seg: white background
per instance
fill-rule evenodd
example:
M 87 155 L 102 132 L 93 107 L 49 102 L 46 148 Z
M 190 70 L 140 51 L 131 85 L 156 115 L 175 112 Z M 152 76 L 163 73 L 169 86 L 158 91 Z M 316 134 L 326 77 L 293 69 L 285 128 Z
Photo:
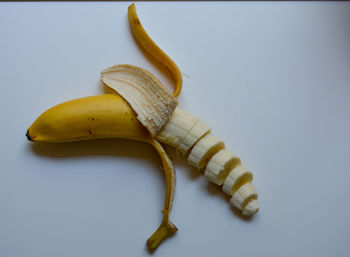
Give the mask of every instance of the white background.
M 189 3 L 180 2 L 170 3 L 149 2 L 135 5 L 142 23 L 151 36 L 175 61 L 185 75 L 179 106 L 198 116 L 213 128 L 213 133 L 224 140 L 228 149 L 237 154 L 254 173 L 261 206 L 259 213 L 252 219 L 244 219 L 232 210 L 225 195 L 169 149 L 177 171 L 177 187 L 171 219 L 179 228 L 178 233 L 159 247 L 153 256 L 338 256 L 350 256 L 349 236 L 350 154 L 350 3 L 241 2 Z M 26 130 L 39 114 L 51 106 L 67 100 L 106 92 L 99 80 L 99 71 L 115 64 L 128 63 L 143 67 L 153 72 L 172 89 L 173 84 L 168 74 L 145 55 L 132 39 L 127 20 L 127 3 L 0 3 L 0 107 L 1 111 L 0 234 L 0 257 L 149 256 L 144 242 L 160 224 L 164 195 L 164 181 L 158 156 L 150 146 L 133 141 L 107 140 L 51 145 L 29 143 L 25 137 Z

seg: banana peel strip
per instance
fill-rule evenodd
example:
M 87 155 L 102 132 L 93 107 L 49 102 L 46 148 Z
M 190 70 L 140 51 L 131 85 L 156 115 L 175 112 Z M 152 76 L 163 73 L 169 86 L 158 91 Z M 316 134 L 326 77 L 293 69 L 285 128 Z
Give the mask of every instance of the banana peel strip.
M 169 215 L 171 210 L 175 191 L 176 177 L 175 171 L 173 167 L 172 163 L 161 144 L 156 140 L 152 139 L 151 143 L 158 153 L 161 158 L 163 164 L 165 176 L 166 188 L 166 192 L 163 213 L 163 218 L 161 223 L 158 228 L 147 241 L 147 245 L 148 249 L 152 252 L 157 249 L 157 248 L 163 241 L 174 233 L 178 230 L 176 226 L 169 220 Z
M 182 87 L 182 78 L 181 73 L 178 67 L 174 61 L 162 50 L 158 46 L 151 38 L 147 33 L 143 27 L 140 21 L 136 12 L 135 4 L 133 2 L 128 8 L 128 17 L 131 30 L 133 35 L 143 48 L 147 51 L 156 59 L 162 64 L 170 70 L 174 79 L 175 83 L 175 89 L 172 96 L 176 97 L 180 94 Z
M 146 70 L 136 66 L 122 64 L 124 65 L 116 65 L 106 69 L 101 72 L 101 80 L 108 86 L 113 89 L 125 99 L 131 106 L 136 113 L 138 119 L 147 129 L 150 133 L 152 137 L 156 136 L 165 125 L 166 125 L 177 105 L 177 100 L 173 97 L 169 91 L 153 74 Z

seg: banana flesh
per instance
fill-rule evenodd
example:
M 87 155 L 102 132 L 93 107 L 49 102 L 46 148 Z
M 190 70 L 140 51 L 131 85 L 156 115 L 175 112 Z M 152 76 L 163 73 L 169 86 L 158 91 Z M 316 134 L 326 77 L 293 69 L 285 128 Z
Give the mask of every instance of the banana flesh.
M 222 188 L 225 193 L 229 195 L 233 195 L 243 183 L 251 182 L 253 178 L 253 175 L 247 167 L 243 165 L 240 165 L 235 168 L 231 170 L 231 171 L 228 175 L 224 183 Z
M 176 108 L 171 118 L 164 128 L 160 132 L 160 133 L 156 135 L 157 140 L 161 142 L 168 142 L 169 145 L 175 148 L 178 148 L 188 133 L 191 129 L 196 123 L 197 122 L 197 118 L 179 108 Z M 176 131 L 175 133 L 173 132 Z
M 241 164 L 241 160 L 235 155 L 225 149 L 225 144 L 218 138 L 212 134 L 208 125 L 201 121 L 196 117 L 179 108 L 176 108 L 167 124 L 155 138 L 163 143 L 174 147 L 183 154 L 187 158 L 187 162 L 198 169 L 204 170 L 204 174 L 209 181 L 221 186 L 224 192 L 232 196 L 230 204 L 242 211 L 242 215 L 254 215 L 259 209 L 258 195 L 255 188 L 251 183 L 253 176 L 250 170 L 245 166 Z M 179 150 L 181 145 L 186 145 L 185 149 Z
M 101 79 L 105 84 L 113 89 L 124 98 L 130 104 L 137 114 L 138 119 L 148 130 L 153 138 L 166 125 L 170 117 L 177 105 L 177 101 L 170 93 L 166 87 L 151 73 L 139 67 L 131 65 L 116 65 L 101 71 Z
M 255 214 L 259 209 L 259 203 L 257 199 L 252 199 L 244 208 L 242 211 L 242 214 L 246 216 L 251 216 Z
M 228 175 L 231 169 L 235 167 L 237 165 L 241 163 L 241 161 L 237 156 L 230 152 L 224 149 L 222 149 L 213 156 L 210 160 L 205 170 L 204 176 L 211 182 L 216 184 L 220 186 L 224 183 L 225 179 Z
M 178 152 L 184 156 L 187 156 L 191 147 L 203 136 L 211 130 L 209 126 L 200 120 L 196 117 L 185 111 L 179 108 L 176 108 L 170 119 L 164 128 L 156 135 L 156 139 L 175 148 Z
M 256 200 L 257 196 L 257 193 L 254 185 L 250 182 L 248 182 L 240 187 L 234 194 L 231 199 L 230 202 L 233 206 L 241 210 L 243 210 L 250 200 Z
M 177 150 L 182 156 L 187 157 L 192 148 L 192 146 L 196 144 L 200 139 L 211 131 L 211 130 L 207 124 L 198 119 L 194 126 L 190 129 L 177 149 Z
M 225 147 L 224 142 L 222 141 L 218 138 L 210 133 L 209 133 L 200 138 L 199 140 L 193 147 L 187 159 L 188 163 L 197 168 L 201 170 L 206 167 L 209 161 L 214 154 Z

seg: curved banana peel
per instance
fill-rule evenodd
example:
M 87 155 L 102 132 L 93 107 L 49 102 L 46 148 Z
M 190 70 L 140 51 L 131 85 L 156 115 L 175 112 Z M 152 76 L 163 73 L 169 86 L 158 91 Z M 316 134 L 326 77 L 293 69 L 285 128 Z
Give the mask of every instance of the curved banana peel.
M 150 72 L 134 65 L 123 64 L 121 65 L 115 65 L 106 69 L 101 72 L 101 79 L 104 83 L 106 85 L 113 89 L 125 99 L 131 106 L 137 114 L 137 118 L 145 127 L 148 130 L 152 137 L 155 137 L 168 122 L 177 105 L 177 101 L 175 97 L 173 97 L 167 88 Z
M 175 170 L 174 169 L 170 159 L 163 148 L 161 144 L 157 141 L 153 139 L 151 143 L 158 153 L 162 160 L 164 170 L 166 186 L 166 194 L 163 212 L 163 219 L 161 224 L 159 227 L 147 241 L 147 246 L 150 251 L 154 251 L 162 242 L 165 239 L 178 230 L 175 225 L 169 221 L 169 214 L 171 210 L 172 206 L 175 188 L 176 180 Z
M 128 18 L 132 33 L 136 39 L 143 47 L 145 49 L 156 59 L 162 64 L 168 68 L 172 74 L 175 82 L 175 89 L 172 96 L 176 97 L 180 94 L 182 87 L 182 78 L 181 73 L 175 62 L 162 50 L 158 46 L 151 38 L 144 29 L 142 25 L 136 12 L 135 4 L 133 2 L 128 8 Z

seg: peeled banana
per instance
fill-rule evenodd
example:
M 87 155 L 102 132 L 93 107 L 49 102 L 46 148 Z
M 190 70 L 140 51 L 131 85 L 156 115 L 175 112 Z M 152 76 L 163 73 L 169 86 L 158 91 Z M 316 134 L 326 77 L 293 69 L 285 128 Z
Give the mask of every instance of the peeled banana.
M 41 142 L 63 142 L 102 138 L 127 138 L 147 142 L 155 145 L 157 141 L 174 147 L 185 155 L 189 164 L 203 171 L 206 177 L 215 184 L 222 185 L 225 193 L 232 195 L 231 204 L 242 211 L 246 215 L 252 215 L 258 211 L 257 193 L 254 186 L 250 183 L 253 177 L 251 172 L 243 165 L 238 157 L 224 149 L 225 145 L 220 139 L 211 134 L 209 127 L 190 114 L 177 107 L 165 126 L 154 139 L 149 132 L 137 118 L 136 114 L 127 101 L 117 95 L 107 94 L 105 95 L 93 96 L 69 101 L 53 107 L 41 115 L 28 130 L 27 135 L 29 140 Z M 174 188 L 169 188 L 169 198 L 173 197 Z M 170 170 L 166 176 L 172 177 Z M 183 149 L 181 145 L 189 146 Z M 159 153 L 161 157 L 166 154 Z M 248 203 L 254 201 L 253 205 Z
M 164 168 L 166 186 L 166 190 L 162 221 L 159 227 L 147 241 L 147 246 L 151 251 L 156 249 L 162 241 L 177 230 L 176 226 L 170 222 L 169 217 L 173 201 L 175 186 L 175 172 L 171 162 L 160 142 L 173 147 L 183 156 L 187 159 L 188 163 L 202 171 L 208 180 L 222 187 L 223 191 L 231 196 L 230 204 L 242 211 L 242 215 L 253 215 L 258 211 L 259 207 L 257 191 L 252 183 L 253 176 L 249 169 L 242 165 L 240 160 L 237 156 L 225 149 L 225 145 L 223 141 L 212 134 L 209 126 L 196 117 L 177 107 L 176 97 L 180 94 L 182 86 L 182 79 L 180 71 L 175 63 L 156 45 L 143 28 L 137 15 L 134 3 L 128 7 L 128 17 L 131 30 L 137 41 L 154 57 L 168 68 L 174 77 L 175 89 L 172 95 L 162 83 L 152 74 L 148 71 L 133 65 L 116 65 L 101 71 L 101 80 L 108 86 L 115 90 L 117 94 L 109 94 L 87 97 L 73 100 L 54 106 L 39 116 L 27 131 L 27 138 L 32 141 L 41 142 L 65 142 L 106 138 L 123 138 L 141 141 L 151 144 L 159 154 Z

